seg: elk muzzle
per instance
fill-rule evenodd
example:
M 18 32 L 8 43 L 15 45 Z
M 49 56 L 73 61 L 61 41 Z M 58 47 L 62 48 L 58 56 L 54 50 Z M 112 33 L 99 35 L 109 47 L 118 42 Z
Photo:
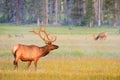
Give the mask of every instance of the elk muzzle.
M 54 45 L 55 49 L 58 49 L 60 47 L 58 45 Z
M 49 47 L 50 50 L 58 49 L 60 47 L 58 45 L 50 44 Z

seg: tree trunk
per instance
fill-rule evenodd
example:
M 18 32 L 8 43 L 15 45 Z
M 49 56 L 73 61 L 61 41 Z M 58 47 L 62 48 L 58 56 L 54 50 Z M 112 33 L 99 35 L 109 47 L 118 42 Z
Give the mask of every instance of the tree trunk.
M 38 16 L 37 21 L 37 26 L 40 26 L 40 20 Z
M 118 9 L 118 0 L 114 0 L 114 20 L 113 27 L 116 27 L 117 25 L 118 15 L 118 11 L 117 13 Z
M 98 26 L 101 26 L 101 0 L 98 0 Z
M 86 13 L 86 0 L 83 0 L 83 15 L 87 14 Z
M 46 17 L 45 21 L 45 25 L 48 26 L 48 0 L 46 0 L 46 14 L 45 19 Z
M 16 10 L 15 8 L 16 12 L 15 15 L 16 13 L 15 18 L 16 24 L 19 24 L 19 0 L 16 0 Z
M 93 18 L 95 22 L 95 24 L 98 19 L 98 6 L 97 2 L 98 4 L 97 0 L 94 0 L 94 4 L 93 2 L 94 8 L 94 18 Z
M 55 0 L 55 25 L 59 24 L 58 23 L 58 0 Z

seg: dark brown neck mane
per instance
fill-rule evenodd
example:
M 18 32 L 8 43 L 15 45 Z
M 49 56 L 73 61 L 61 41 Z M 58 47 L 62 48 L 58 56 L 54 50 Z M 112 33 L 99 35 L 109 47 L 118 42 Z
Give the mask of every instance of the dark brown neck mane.
M 41 48 L 43 52 L 42 57 L 46 56 L 50 51 L 48 47 L 48 45 L 44 45 L 46 46 L 40 47 Z

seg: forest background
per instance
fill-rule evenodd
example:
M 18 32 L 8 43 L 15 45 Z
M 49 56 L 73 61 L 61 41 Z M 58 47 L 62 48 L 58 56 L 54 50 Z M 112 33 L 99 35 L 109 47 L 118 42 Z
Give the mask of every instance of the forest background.
M 33 24 L 38 22 L 38 24 L 44 25 L 48 26 L 47 25 L 68 25 L 87 26 L 91 27 L 96 26 L 111 26 L 116 27 L 120 25 L 119 21 L 120 19 L 120 0 L 0 0 L 0 23 L 4 23 L 21 24 Z

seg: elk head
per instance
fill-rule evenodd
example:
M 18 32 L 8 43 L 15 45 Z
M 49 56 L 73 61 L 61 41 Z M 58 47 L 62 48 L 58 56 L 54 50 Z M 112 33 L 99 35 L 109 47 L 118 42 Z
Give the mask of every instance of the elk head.
M 38 31 L 37 33 L 34 29 L 29 32 L 32 32 L 40 37 L 45 43 L 49 50 L 53 50 L 58 48 L 60 46 L 52 44 L 52 43 L 56 41 L 57 37 L 55 36 L 51 36 L 47 33 L 45 29 L 43 29 L 40 27 L 39 26 Z

